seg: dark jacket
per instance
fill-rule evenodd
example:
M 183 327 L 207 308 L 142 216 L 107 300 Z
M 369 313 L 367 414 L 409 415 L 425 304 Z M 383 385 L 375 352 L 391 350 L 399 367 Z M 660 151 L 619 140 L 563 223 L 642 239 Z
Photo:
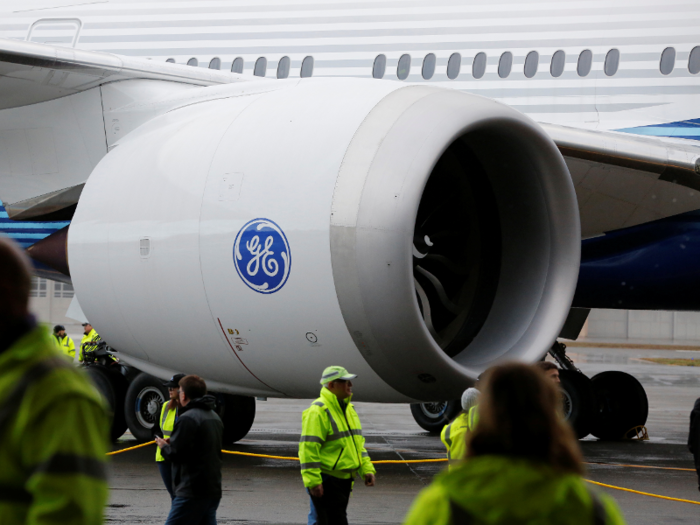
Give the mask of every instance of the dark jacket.
M 217 499 L 221 498 L 221 482 L 223 423 L 215 411 L 215 397 L 208 395 L 201 398 L 191 400 L 185 407 L 180 408 L 178 419 L 174 426 L 169 445 L 162 448 L 162 453 L 165 459 L 172 462 L 173 484 L 176 497 Z
M 688 450 L 694 455 L 696 466 L 700 466 L 700 398 L 696 400 L 693 410 L 692 409 L 690 416 L 690 424 L 688 442 Z

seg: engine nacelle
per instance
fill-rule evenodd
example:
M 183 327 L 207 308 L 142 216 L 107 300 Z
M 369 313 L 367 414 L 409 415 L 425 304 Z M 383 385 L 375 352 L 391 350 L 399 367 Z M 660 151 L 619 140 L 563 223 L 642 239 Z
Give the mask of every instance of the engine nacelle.
M 367 401 L 454 400 L 486 367 L 503 360 L 536 360 L 550 347 L 566 318 L 576 284 L 580 252 L 580 226 L 575 194 L 566 165 L 552 141 L 530 119 L 498 102 L 452 90 L 360 79 L 279 80 L 275 90 L 241 95 L 240 87 L 216 88 L 221 97 L 170 111 L 127 135 L 98 165 L 85 187 L 68 235 L 70 272 L 83 310 L 102 336 L 130 363 L 162 378 L 177 372 L 200 374 L 215 389 L 249 395 L 312 397 L 318 394 L 320 372 L 328 365 L 341 365 L 356 373 L 358 397 Z

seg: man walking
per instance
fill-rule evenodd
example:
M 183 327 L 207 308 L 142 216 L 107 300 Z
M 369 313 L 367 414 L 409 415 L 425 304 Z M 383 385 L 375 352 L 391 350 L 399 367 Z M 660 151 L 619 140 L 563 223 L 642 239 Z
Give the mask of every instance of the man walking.
M 216 525 L 216 513 L 222 494 L 221 483 L 223 423 L 215 411 L 215 398 L 207 393 L 205 381 L 195 375 L 187 375 L 179 381 L 179 399 L 181 407 L 178 412 L 178 418 L 170 438 L 166 439 L 155 436 L 156 443 L 160 448 L 164 459 L 172 463 L 173 488 L 175 495 L 166 525 Z
M 0 524 L 10 525 L 30 523 L 53 524 L 97 525 L 103 523 L 103 514 L 108 495 L 106 456 L 109 446 L 109 417 L 104 404 L 96 389 L 80 371 L 66 362 L 46 330 L 38 325 L 27 309 L 31 283 L 31 267 L 27 258 L 18 246 L 8 239 L 0 238 L 0 331 L 3 335 L 0 345 L 0 482 Z
M 315 512 L 318 525 L 344 525 L 348 523 L 346 511 L 355 475 L 359 474 L 364 480 L 366 486 L 374 486 L 376 471 L 365 448 L 365 440 L 362 434 L 360 420 L 353 406 L 350 402 L 352 395 L 352 379 L 358 376 L 349 373 L 344 367 L 332 366 L 324 370 L 320 382 L 323 386 L 320 395 L 302 415 L 302 432 L 299 448 L 299 453 L 303 482 L 310 495 L 313 507 L 311 515 Z

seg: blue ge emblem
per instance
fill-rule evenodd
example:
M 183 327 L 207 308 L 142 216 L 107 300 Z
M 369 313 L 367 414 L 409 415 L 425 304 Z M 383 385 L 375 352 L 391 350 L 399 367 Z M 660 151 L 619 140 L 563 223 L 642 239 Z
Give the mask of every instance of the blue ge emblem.
M 259 293 L 268 294 L 276 292 L 283 287 L 289 276 L 291 265 L 291 252 L 286 236 L 277 224 L 267 219 L 259 218 L 250 221 L 242 227 L 236 238 L 233 250 L 233 258 L 237 272 L 246 285 Z

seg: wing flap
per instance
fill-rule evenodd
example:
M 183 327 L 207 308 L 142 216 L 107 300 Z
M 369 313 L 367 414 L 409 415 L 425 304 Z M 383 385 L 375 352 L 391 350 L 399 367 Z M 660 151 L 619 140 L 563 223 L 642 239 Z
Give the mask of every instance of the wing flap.
M 176 82 L 205 86 L 262 79 L 245 75 L 215 70 L 120 56 L 113 54 L 61 47 L 23 41 L 0 39 L 0 109 L 18 107 L 55 99 L 89 89 L 109 81 L 132 79 L 144 79 Z

